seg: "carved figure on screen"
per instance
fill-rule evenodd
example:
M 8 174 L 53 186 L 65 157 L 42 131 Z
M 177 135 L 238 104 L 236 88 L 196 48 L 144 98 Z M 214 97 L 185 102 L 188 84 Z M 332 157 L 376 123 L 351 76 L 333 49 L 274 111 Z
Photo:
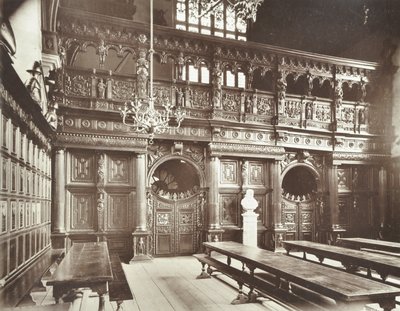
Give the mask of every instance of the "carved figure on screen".
M 57 124 L 58 118 L 56 112 L 57 108 L 58 110 L 58 105 L 55 101 L 55 99 L 54 95 L 51 95 L 52 98 L 51 99 L 48 106 L 48 110 L 45 116 L 47 121 L 49 124 L 53 129 L 57 129 Z
M 106 84 L 105 84 L 103 79 L 100 79 L 97 85 L 98 93 L 98 97 L 102 99 L 104 99 L 105 98 Z
M 285 102 L 286 93 L 287 85 L 286 78 L 282 72 L 280 70 L 278 73 L 278 77 L 276 83 L 276 88 L 278 104 L 278 111 L 281 113 L 283 113 L 283 109 Z
M 178 80 L 182 80 L 183 66 L 184 68 L 185 62 L 184 56 L 182 52 L 179 52 L 177 60 L 177 78 Z
M 214 108 L 219 108 L 221 107 L 222 93 L 222 69 L 221 71 L 219 62 L 216 62 L 216 63 L 213 70 L 213 104 Z
M 139 53 L 139 57 L 136 64 L 137 68 L 137 94 L 138 98 L 146 98 L 147 96 L 147 92 L 148 74 L 149 76 L 148 69 L 149 62 L 146 58 L 146 51 L 144 50 L 140 50 Z
M 105 44 L 105 42 L 102 38 L 98 47 L 97 52 L 99 56 L 99 60 L 100 68 L 102 68 L 104 67 L 105 59 L 108 53 L 108 48 Z
M 342 108 L 343 92 L 342 83 L 339 81 L 338 81 L 335 87 L 334 92 L 335 99 L 336 113 L 336 121 L 341 120 L 342 118 L 341 113 L 342 115 Z
M 35 61 L 33 68 L 26 71 L 32 75 L 31 77 L 26 84 L 26 86 L 31 95 L 32 99 L 39 104 L 41 103 L 42 97 L 41 91 L 42 87 L 41 83 L 39 81 L 39 76 L 41 75 L 40 64 L 39 62 Z
M 306 119 L 312 119 L 312 103 L 308 103 L 306 106 L 306 116 L 305 114 Z

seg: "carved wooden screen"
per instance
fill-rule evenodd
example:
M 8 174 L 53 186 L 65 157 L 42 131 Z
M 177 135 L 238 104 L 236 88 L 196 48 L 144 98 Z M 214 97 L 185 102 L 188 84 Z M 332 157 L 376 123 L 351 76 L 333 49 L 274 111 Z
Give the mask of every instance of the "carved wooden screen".
M 315 233 L 314 226 L 314 211 L 315 203 L 314 201 L 304 202 L 296 202 L 284 199 L 282 201 L 282 221 L 284 225 L 287 229 L 286 238 L 288 240 L 314 240 Z
M 152 194 L 152 202 L 154 213 L 154 255 L 179 255 L 192 254 L 198 251 L 201 243 L 200 238 L 202 224 L 203 194 L 198 194 L 189 198 L 176 201 L 165 199 Z
M 68 153 L 67 172 L 67 193 L 66 198 L 67 226 L 71 239 L 90 240 L 105 236 L 109 243 L 110 250 L 119 250 L 122 254 L 130 251 L 130 235 L 133 229 L 134 187 L 133 157 L 126 153 L 117 153 L 75 150 Z

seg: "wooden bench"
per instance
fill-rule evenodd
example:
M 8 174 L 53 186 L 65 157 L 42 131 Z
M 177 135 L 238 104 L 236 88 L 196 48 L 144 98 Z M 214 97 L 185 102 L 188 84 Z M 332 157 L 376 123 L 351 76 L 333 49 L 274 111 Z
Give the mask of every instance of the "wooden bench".
M 309 311 L 314 310 L 321 310 L 320 308 L 316 308 L 315 303 L 287 292 L 286 290 L 275 286 L 275 279 L 269 275 L 262 273 L 257 273 L 252 276 L 244 270 L 240 270 L 218 260 L 205 254 L 195 254 L 193 255 L 202 265 L 202 270 L 200 274 L 197 278 L 198 279 L 210 278 L 213 273 L 220 272 L 236 281 L 238 285 L 238 294 L 236 298 L 234 298 L 231 304 L 240 304 L 250 302 L 255 302 L 258 295 L 257 291 L 266 295 L 270 295 L 272 294 L 277 298 L 283 299 L 295 308 L 295 304 L 301 304 L 301 306 Z M 243 289 L 244 285 L 248 287 L 250 290 L 248 294 L 244 294 Z M 207 270 L 205 267 L 207 264 Z
M 365 248 L 378 250 L 387 252 L 396 253 L 400 254 L 400 243 L 378 240 L 362 238 L 339 238 L 337 241 L 337 245 L 340 246 L 360 250 L 361 248 Z
M 399 258 L 400 258 L 400 253 L 396 253 L 379 250 L 366 248 L 360 248 L 361 251 L 364 251 L 372 253 L 381 254 L 385 255 L 392 256 Z
M 378 303 L 386 311 L 395 308 L 395 297 L 400 294 L 400 289 L 361 277 L 349 274 L 343 271 L 336 271 L 330 268 L 313 263 L 275 253 L 254 247 L 246 246 L 239 243 L 231 242 L 204 242 L 207 256 L 201 257 L 195 257 L 202 262 L 202 274 L 205 272 L 203 263 L 213 266 L 221 272 L 233 278 L 237 278 L 239 283 L 247 284 L 250 288 L 250 295 L 253 295 L 253 288 L 259 288 L 263 289 L 266 285 L 266 281 L 257 276 L 255 270 L 268 273 L 273 276 L 275 287 L 291 293 L 291 283 L 323 296 L 333 299 L 342 310 L 355 307 L 362 307 L 366 304 L 371 302 Z M 241 262 L 242 266 L 246 266 L 249 272 L 231 267 L 231 259 L 235 259 Z M 215 252 L 226 256 L 227 260 L 225 265 L 210 255 Z M 246 300 L 243 296 L 236 300 L 242 301 Z
M 117 305 L 117 310 L 122 310 L 122 304 L 124 300 L 132 300 L 133 297 L 126 279 L 119 256 L 116 254 L 112 254 L 110 255 L 113 277 L 113 281 L 109 282 L 109 301 L 116 301 Z
M 99 297 L 99 310 L 104 311 L 104 305 L 105 301 L 104 296 L 108 291 L 108 282 L 113 280 L 110 258 L 106 242 L 89 242 L 87 243 L 74 243 L 73 245 L 54 273 L 51 279 L 47 281 L 47 285 L 53 285 L 53 293 L 56 303 L 59 303 L 63 295 L 67 295 L 72 290 L 82 288 L 89 288 L 93 291 L 98 293 Z
M 13 281 L 8 284 L 0 290 L 0 311 L 4 308 L 12 308 L 17 306 L 23 300 L 25 296 L 29 294 L 31 290 L 35 285 L 40 283 L 43 276 L 48 270 L 51 265 L 60 260 L 64 255 L 64 251 L 60 249 L 49 249 L 33 261 L 29 267 L 24 271 Z
M 289 255 L 291 250 L 298 250 L 303 252 L 303 259 L 306 259 L 306 253 L 315 255 L 319 260 L 321 264 L 325 258 L 327 258 L 341 262 L 348 272 L 356 272 L 358 267 L 362 267 L 367 268 L 367 276 L 372 278 L 371 269 L 376 271 L 379 274 L 383 281 L 385 281 L 388 275 L 391 275 L 400 277 L 400 258 L 381 254 L 377 254 L 335 246 L 318 243 L 307 241 L 282 241 L 283 245 Z

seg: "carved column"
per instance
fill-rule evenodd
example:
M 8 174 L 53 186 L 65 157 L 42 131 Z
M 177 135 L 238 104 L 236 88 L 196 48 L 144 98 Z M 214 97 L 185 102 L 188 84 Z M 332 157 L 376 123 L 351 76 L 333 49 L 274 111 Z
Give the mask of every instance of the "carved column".
M 55 173 L 52 175 L 55 176 L 55 181 L 53 205 L 53 227 L 52 240 L 53 248 L 65 248 L 65 231 L 66 233 L 65 224 L 65 153 L 64 149 L 57 149 L 55 155 Z
M 272 225 L 272 243 L 271 247 L 276 251 L 283 251 L 283 247 L 281 241 L 285 239 L 285 235 L 286 231 L 282 223 L 282 213 L 281 192 L 280 169 L 280 160 L 275 160 L 271 163 L 270 170 L 271 176 L 272 200 L 271 205 L 273 218 Z
M 328 235 L 327 240 L 328 244 L 335 244 L 338 237 L 346 231 L 339 225 L 339 215 L 338 192 L 338 178 L 337 165 L 332 165 L 328 171 L 328 178 L 329 198 L 330 220 L 330 226 L 327 230 Z
M 135 169 L 136 177 L 136 223 L 135 230 L 133 233 L 133 253 L 134 255 L 130 262 L 141 260 L 147 260 L 152 258 L 149 253 L 150 247 L 150 233 L 147 227 L 147 211 L 146 188 L 146 154 L 137 154 L 135 163 L 136 171 Z
M 209 163 L 209 189 L 208 212 L 208 228 L 207 241 L 218 241 L 222 239 L 222 234 L 224 230 L 221 229 L 220 222 L 221 224 L 219 209 L 219 180 L 220 164 L 220 160 L 217 156 L 212 156 Z

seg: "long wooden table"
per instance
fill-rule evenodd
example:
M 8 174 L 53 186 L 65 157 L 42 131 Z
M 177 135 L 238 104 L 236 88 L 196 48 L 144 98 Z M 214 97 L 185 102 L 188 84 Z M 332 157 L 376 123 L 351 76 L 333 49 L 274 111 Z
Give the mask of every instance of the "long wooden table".
M 254 285 L 258 283 L 257 275 L 253 272 L 257 269 L 267 272 L 275 276 L 276 284 L 278 286 L 284 282 L 293 283 L 324 296 L 334 299 L 343 311 L 344 310 L 369 303 L 378 303 L 385 311 L 392 310 L 395 306 L 395 297 L 400 295 L 400 289 L 392 286 L 358 276 L 342 271 L 338 271 L 328 267 L 276 253 L 255 247 L 247 246 L 234 242 L 205 242 L 206 253 L 211 260 L 214 252 L 227 256 L 228 270 L 232 268 L 230 264 L 231 259 L 235 259 L 241 262 L 250 270 L 246 277 L 241 277 L 245 283 L 254 282 Z M 231 276 L 235 274 L 228 271 Z
M 99 294 L 99 310 L 104 310 L 104 296 L 108 291 L 108 282 L 112 281 L 113 277 L 109 254 L 106 242 L 92 242 L 88 243 L 74 243 L 72 247 L 69 251 L 56 270 L 52 279 L 46 283 L 53 286 L 53 296 L 58 304 L 61 297 L 69 292 L 73 289 L 88 287 Z
M 303 258 L 306 259 L 306 253 L 313 254 L 319 259 L 321 264 L 325 258 L 332 259 L 341 262 L 344 267 L 350 272 L 355 272 L 357 267 L 362 267 L 367 268 L 368 276 L 371 277 L 371 269 L 376 271 L 379 274 L 383 281 L 385 281 L 388 275 L 400 276 L 400 258 L 392 256 L 372 253 L 336 246 L 329 245 L 307 241 L 282 241 L 283 245 L 289 255 L 291 250 L 298 250 L 303 252 Z
M 339 238 L 337 241 L 337 245 L 341 246 L 360 250 L 362 248 L 367 248 L 384 251 L 395 253 L 400 253 L 400 243 L 378 240 L 362 238 Z

